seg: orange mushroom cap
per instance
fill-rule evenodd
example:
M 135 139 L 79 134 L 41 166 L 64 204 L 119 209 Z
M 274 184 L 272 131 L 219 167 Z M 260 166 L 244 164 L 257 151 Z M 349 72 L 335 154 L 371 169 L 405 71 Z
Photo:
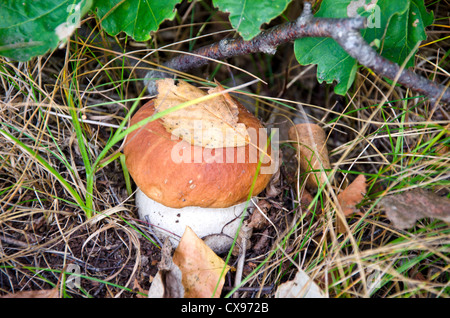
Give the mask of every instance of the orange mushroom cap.
M 195 206 L 209 208 L 221 208 L 228 207 L 246 201 L 252 189 L 252 196 L 258 195 L 268 184 L 273 174 L 259 173 L 255 181 L 255 176 L 260 158 L 267 159 L 262 161 L 262 167 L 271 165 L 271 150 L 267 143 L 267 136 L 260 121 L 243 106 L 235 100 L 239 110 L 238 121 L 257 133 L 251 135 L 250 141 L 246 146 L 209 149 L 193 145 L 172 135 L 164 126 L 161 119 L 157 119 L 134 131 L 126 137 L 124 149 L 127 167 L 133 179 L 142 192 L 155 201 L 172 208 L 180 208 L 188 206 Z M 155 113 L 154 102 L 153 99 L 141 107 L 131 119 L 131 125 L 151 116 Z M 195 155 L 203 154 L 200 159 Z M 182 156 L 183 160 L 178 160 Z

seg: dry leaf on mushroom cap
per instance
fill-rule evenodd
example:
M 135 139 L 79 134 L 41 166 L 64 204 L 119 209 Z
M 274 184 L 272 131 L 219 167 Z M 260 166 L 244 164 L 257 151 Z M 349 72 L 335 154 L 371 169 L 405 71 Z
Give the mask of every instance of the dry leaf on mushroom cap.
M 243 123 L 238 123 L 239 117 L 239 112 L 238 107 L 231 97 L 225 93 L 202 102 L 196 103 L 169 113 L 162 117 L 164 127 L 174 135 L 194 145 L 209 148 L 237 147 L 246 145 L 250 140 L 247 128 Z M 155 100 L 155 108 L 157 112 L 161 112 L 183 103 L 223 91 L 223 87 L 219 85 L 211 89 L 207 93 L 198 88 L 181 80 L 177 85 L 172 79 L 165 79 L 157 82 L 159 95 Z

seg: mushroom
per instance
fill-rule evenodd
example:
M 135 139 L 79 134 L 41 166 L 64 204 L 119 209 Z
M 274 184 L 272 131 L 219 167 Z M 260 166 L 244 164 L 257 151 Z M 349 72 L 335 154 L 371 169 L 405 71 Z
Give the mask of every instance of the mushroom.
M 155 234 L 163 240 L 168 236 L 175 248 L 187 225 L 217 253 L 221 253 L 230 248 L 246 208 L 252 207 L 248 201 L 249 194 L 256 196 L 267 186 L 274 171 L 274 165 L 271 157 L 272 147 L 267 145 L 267 134 L 259 120 L 242 105 L 227 94 L 223 93 L 206 101 L 197 103 L 163 116 L 130 133 L 126 138 L 124 149 L 127 167 L 138 188 L 135 198 L 139 216 L 142 220 L 146 220 L 153 226 Z M 157 81 L 158 91 L 157 97 L 144 104 L 131 119 L 131 125 L 173 106 L 207 95 L 204 91 L 183 81 L 179 81 L 177 86 L 171 78 Z M 209 90 L 209 94 L 219 92 L 224 89 L 219 85 L 215 89 Z M 258 163 L 261 159 L 261 170 L 256 177 Z

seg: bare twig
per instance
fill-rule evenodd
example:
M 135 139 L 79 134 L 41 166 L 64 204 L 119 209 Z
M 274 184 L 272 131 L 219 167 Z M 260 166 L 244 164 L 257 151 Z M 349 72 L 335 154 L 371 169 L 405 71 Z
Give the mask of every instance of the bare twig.
M 359 31 L 366 27 L 366 20 L 360 17 L 354 18 L 316 18 L 312 15 L 310 3 L 305 2 L 304 9 L 300 17 L 295 21 L 282 24 L 262 32 L 251 40 L 245 42 L 242 38 L 230 39 L 225 39 L 211 45 L 200 48 L 191 53 L 178 55 L 163 65 L 160 70 L 148 72 L 145 77 L 150 94 L 155 94 L 151 79 L 171 76 L 171 71 L 184 72 L 207 64 L 214 60 L 222 60 L 227 58 L 261 52 L 269 54 L 275 54 L 277 47 L 297 39 L 307 37 L 327 37 L 332 38 L 351 56 L 361 64 L 372 69 L 375 73 L 393 80 L 399 75 L 397 82 L 418 93 L 426 95 L 433 102 L 441 101 L 450 104 L 450 91 L 444 86 L 429 80 L 406 69 L 402 70 L 400 66 L 380 56 L 362 37 Z

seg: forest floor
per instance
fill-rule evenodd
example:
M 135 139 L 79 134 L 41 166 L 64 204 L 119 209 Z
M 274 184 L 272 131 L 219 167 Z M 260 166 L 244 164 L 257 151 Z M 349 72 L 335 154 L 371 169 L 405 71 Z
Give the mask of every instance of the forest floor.
M 245 93 L 234 95 L 267 126 L 279 129 L 282 158 L 276 181 L 259 196 L 271 225 L 253 232 L 243 268 L 246 283 L 238 292 L 239 297 L 273 297 L 278 287 L 293 278 L 300 267 L 330 298 L 383 297 L 446 297 L 450 296 L 449 275 L 450 226 L 439 218 L 423 217 L 407 228 L 399 228 L 387 217 L 385 208 L 379 204 L 384 197 L 420 188 L 444 198 L 449 196 L 449 122 L 448 109 L 433 106 L 428 100 L 400 86 L 394 87 L 365 68 L 358 68 L 354 86 L 345 97 L 334 94 L 332 85 L 317 83 L 315 66 L 300 66 L 295 58 L 292 43 L 278 47 L 275 55 L 257 54 L 227 59 L 228 65 L 214 63 L 191 72 L 190 77 L 202 84 L 215 79 L 227 87 L 238 85 L 258 77 L 265 81 L 247 87 Z M 26 63 L 16 63 L 0 59 L 0 127 L 5 134 L 0 134 L 0 296 L 27 291 L 52 291 L 56 286 L 61 297 L 123 298 L 145 297 L 158 270 L 162 250 L 151 241 L 147 225 L 138 218 L 134 201 L 135 184 L 130 180 L 121 154 L 123 143 L 111 144 L 112 136 L 143 89 L 142 78 L 129 72 L 130 67 L 123 55 L 111 51 L 113 39 L 102 33 L 102 42 L 85 43 L 84 30 L 97 24 L 91 17 L 65 48 Z M 189 51 L 234 35 L 229 24 L 226 16 L 204 4 L 183 2 L 178 8 L 178 20 L 164 22 L 148 43 L 136 43 L 120 35 L 116 39 L 125 51 L 142 57 L 146 50 L 172 44 L 169 50 L 160 50 L 146 59 L 159 65 L 179 51 Z M 313 205 L 302 204 L 305 187 L 298 183 L 298 160 L 286 131 L 295 123 L 305 121 L 305 117 L 324 128 L 332 168 L 336 171 L 330 187 L 311 192 Z M 427 29 L 428 37 L 417 53 L 415 72 L 444 85 L 449 81 L 449 18 L 450 4 L 446 1 L 427 1 L 436 18 L 435 24 Z M 363 199 L 346 218 L 343 228 L 334 198 L 359 175 L 365 175 L 367 189 Z M 92 208 L 96 213 L 89 219 L 82 205 L 88 198 L 86 189 L 93 181 Z M 81 274 L 80 285 L 75 286 L 63 278 L 65 270 Z M 222 296 L 233 290 L 235 270 L 226 275 Z M 294 20 L 301 12 L 301 6 L 295 2 L 284 16 Z M 112 146 L 95 171 L 90 170 L 106 145 Z M 407 211 L 414 210 L 418 203 L 405 202 Z M 208 35 L 193 41 L 184 41 L 194 35 Z M 228 264 L 236 267 L 237 257 L 232 255 Z M 274 25 L 284 22 L 280 17 L 270 23 Z M 143 104 L 150 97 L 145 97 L 138 103 Z M 154 66 L 143 64 L 147 70 Z

